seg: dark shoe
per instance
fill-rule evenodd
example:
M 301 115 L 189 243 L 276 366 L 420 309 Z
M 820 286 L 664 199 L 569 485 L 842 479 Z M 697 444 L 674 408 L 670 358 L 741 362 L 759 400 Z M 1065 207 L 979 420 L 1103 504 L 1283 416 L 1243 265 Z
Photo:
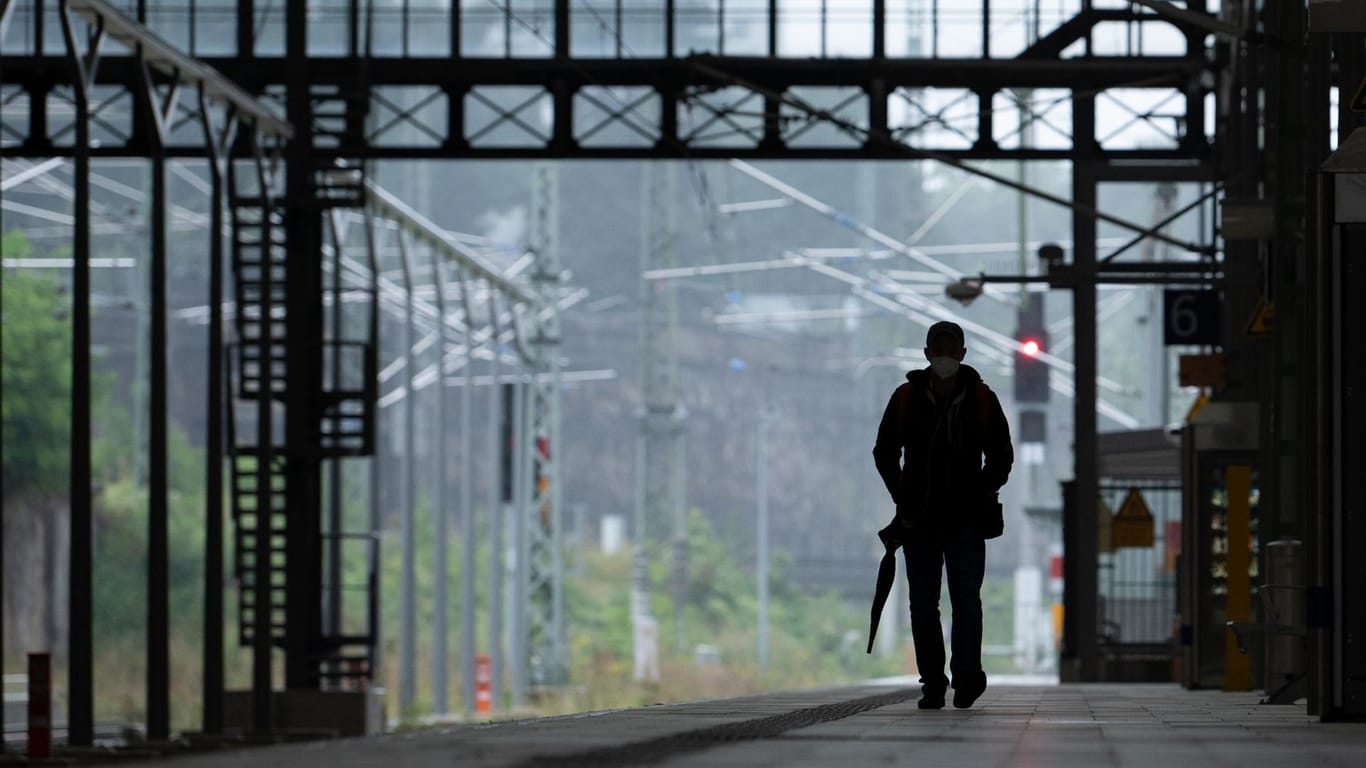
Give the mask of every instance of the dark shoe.
M 954 688 L 955 692 L 953 703 L 956 708 L 965 709 L 970 707 L 985 692 L 987 685 L 987 678 L 985 672 L 979 672 L 974 678 L 960 685 L 955 684 Z
M 926 691 L 922 693 L 922 697 L 918 702 L 918 708 L 924 710 L 933 710 L 942 709 L 945 705 L 945 691 Z

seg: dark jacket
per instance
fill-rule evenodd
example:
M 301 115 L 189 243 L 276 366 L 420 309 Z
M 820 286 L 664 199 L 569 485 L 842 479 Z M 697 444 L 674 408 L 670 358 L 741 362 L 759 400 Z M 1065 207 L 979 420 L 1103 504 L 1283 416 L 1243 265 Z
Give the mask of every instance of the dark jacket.
M 904 528 L 912 528 L 923 520 L 935 522 L 937 528 L 974 525 L 983 501 L 1005 485 L 1014 459 L 1008 423 L 996 395 L 982 382 L 980 374 L 970 366 L 960 365 L 955 388 L 945 403 L 934 398 L 929 368 L 908 372 L 907 381 L 893 392 L 882 418 L 873 452 L 877 469 L 897 506 L 897 519 Z

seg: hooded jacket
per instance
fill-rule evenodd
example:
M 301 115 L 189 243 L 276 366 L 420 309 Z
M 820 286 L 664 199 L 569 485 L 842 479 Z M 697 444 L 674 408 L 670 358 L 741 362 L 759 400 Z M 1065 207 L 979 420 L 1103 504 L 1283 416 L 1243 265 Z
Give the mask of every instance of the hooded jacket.
M 961 364 L 954 389 L 944 402 L 934 396 L 929 368 L 907 372 L 907 382 L 895 389 L 883 414 L 873 452 L 876 467 L 897 506 L 897 519 L 906 530 L 924 521 L 933 522 L 938 529 L 975 525 L 984 500 L 1005 485 L 1014 459 L 1008 423 L 999 402 L 974 368 Z

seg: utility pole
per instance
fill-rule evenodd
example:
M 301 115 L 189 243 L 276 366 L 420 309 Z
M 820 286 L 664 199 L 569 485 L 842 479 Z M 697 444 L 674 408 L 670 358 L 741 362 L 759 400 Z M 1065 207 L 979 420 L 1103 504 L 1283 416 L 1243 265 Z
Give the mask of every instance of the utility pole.
M 769 580 L 768 480 L 767 473 L 768 457 L 767 438 L 769 414 L 766 406 L 761 409 L 757 435 L 756 500 L 756 572 L 758 599 L 757 636 L 759 669 L 763 672 L 767 670 L 769 652 L 768 623 Z
M 530 386 L 518 380 L 506 385 L 505 391 L 509 394 L 511 434 L 515 436 L 511 466 L 513 482 L 511 509 L 512 534 L 508 550 L 512 555 L 509 570 L 512 577 L 504 597 L 509 606 L 507 635 L 509 639 L 509 688 L 512 708 L 520 708 L 526 704 L 527 674 L 530 666 L 529 607 L 530 559 L 529 528 L 534 522 L 530 486 L 534 483 L 533 466 L 528 454 L 536 440 L 527 418 Z M 535 361 L 526 361 L 532 364 L 525 366 L 530 376 L 535 376 Z
M 490 701 L 491 709 L 497 711 L 501 696 L 503 651 L 502 632 L 502 578 L 504 569 L 502 459 L 505 446 L 501 445 L 501 421 L 504 413 L 504 406 L 499 378 L 500 371 L 499 358 L 500 352 L 498 340 L 500 329 L 497 293 L 491 293 L 487 305 L 489 317 L 491 355 L 489 364 L 490 388 L 488 418 L 489 482 L 487 487 L 489 523 L 488 532 L 489 552 L 487 597 L 488 601 L 488 653 L 491 663 L 492 683 Z
M 1020 190 L 1017 196 L 1017 274 L 1029 274 L 1030 206 L 1029 195 Z M 1027 498 L 1037 499 L 1043 496 L 1043 483 L 1049 481 L 1040 477 L 1041 467 L 1045 465 L 1044 452 L 1047 446 L 1046 433 L 1041 445 L 1022 452 L 1022 463 L 1028 467 Z M 1034 138 L 1033 90 L 1026 87 L 1013 91 L 1018 104 L 1020 146 L 1025 149 L 1033 146 Z M 1019 530 L 1016 575 L 1024 568 L 1037 567 L 1037 555 L 1030 525 L 1026 524 Z M 1039 35 L 1039 8 L 1037 0 L 1032 7 L 1026 9 L 1025 30 L 1027 48 L 1037 42 Z M 1029 161 L 1018 160 L 1018 180 L 1022 188 L 1029 185 Z M 1021 283 L 1018 299 L 1022 307 L 1029 301 L 1029 286 Z M 1048 406 L 1045 402 L 1041 408 L 1043 419 L 1047 419 Z M 1026 621 L 1032 627 L 1036 617 L 1030 616 Z M 1025 418 L 1020 408 L 1017 424 Z
M 399 659 L 399 704 L 401 713 L 409 713 L 416 700 L 417 675 L 416 660 L 416 496 L 416 392 L 414 387 L 417 359 L 414 349 L 417 342 L 417 331 L 415 327 L 413 265 L 404 231 L 400 229 L 395 233 L 404 287 L 404 357 L 405 361 L 404 436 L 404 503 L 401 520 L 401 595 Z
M 558 227 L 558 174 L 556 165 L 543 163 L 536 167 L 532 192 L 533 208 L 529 245 L 533 260 L 530 277 L 539 305 L 532 307 L 529 339 L 518 334 L 521 355 L 528 363 L 521 413 L 519 520 L 517 602 L 517 640 L 522 656 L 513 659 L 518 667 L 512 678 L 537 691 L 568 683 L 569 661 L 564 601 L 564 523 L 560 453 L 561 332 L 557 307 L 564 276 L 560 266 Z
M 676 166 L 667 162 L 644 163 L 642 173 L 643 193 L 640 308 L 641 318 L 638 345 L 639 382 L 642 405 L 640 413 L 636 463 L 636 505 L 633 534 L 635 546 L 632 581 L 634 622 L 648 621 L 648 562 L 646 548 L 649 528 L 672 518 L 671 575 L 677 648 L 686 649 L 687 641 L 684 613 L 688 596 L 688 552 L 683 481 L 683 423 L 686 414 L 679 397 L 678 370 L 678 314 L 677 293 L 673 286 L 643 279 L 648 270 L 672 267 L 676 262 Z M 642 642 L 640 631 L 636 632 L 636 643 Z
M 436 368 L 437 426 L 434 437 L 436 441 L 432 512 L 434 519 L 434 570 L 432 674 L 432 706 L 435 713 L 443 714 L 449 712 L 448 629 L 448 577 L 449 511 L 447 505 L 447 493 L 449 486 L 448 436 L 449 432 L 448 407 L 448 387 L 445 374 L 446 361 L 451 342 L 446 299 L 447 284 L 443 254 L 431 249 L 432 280 L 435 285 L 438 315 Z M 468 429 L 463 423 L 461 430 Z
M 1029 274 L 1029 196 L 1020 191 L 1017 195 L 1017 274 Z M 1032 91 L 1028 89 L 1019 89 L 1013 92 L 1018 102 L 1020 126 L 1020 143 L 1022 148 L 1032 146 Z M 1033 544 L 1029 526 L 1021 527 L 1021 534 L 1018 538 L 1016 573 L 1033 564 L 1032 550 Z M 1029 461 L 1027 456 L 1021 455 L 1022 463 L 1028 466 L 1028 490 L 1030 498 L 1037 498 L 1040 490 L 1039 461 Z M 1022 187 L 1027 185 L 1029 178 L 1027 161 L 1020 159 L 1017 163 L 1018 179 Z M 1029 298 L 1029 286 L 1022 283 L 1019 287 L 1019 299 L 1021 306 L 1025 306 Z M 1024 419 L 1023 409 L 1017 406 L 1017 424 Z M 1043 411 L 1046 419 L 1047 408 L 1045 404 Z M 1028 43 L 1032 44 L 1035 39 L 1029 38 Z
M 467 715 L 474 713 L 476 695 L 475 674 L 476 616 L 475 612 L 477 567 L 477 536 L 473 498 L 474 477 L 473 432 L 474 351 L 477 345 L 473 304 L 470 296 L 473 280 L 462 269 L 459 273 L 460 298 L 465 327 L 463 338 L 464 348 L 464 365 L 460 407 L 460 457 L 461 615 L 460 664 L 463 706 Z

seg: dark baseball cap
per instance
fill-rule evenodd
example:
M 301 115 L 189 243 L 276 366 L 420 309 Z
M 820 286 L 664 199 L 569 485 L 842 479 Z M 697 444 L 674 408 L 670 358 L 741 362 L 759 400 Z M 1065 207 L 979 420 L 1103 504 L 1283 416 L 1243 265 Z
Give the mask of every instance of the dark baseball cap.
M 962 328 L 956 323 L 949 321 L 939 321 L 930 326 L 927 332 L 926 339 L 926 345 L 929 346 L 935 338 L 941 335 L 948 335 L 952 337 L 957 341 L 960 348 L 965 346 L 965 337 Z

